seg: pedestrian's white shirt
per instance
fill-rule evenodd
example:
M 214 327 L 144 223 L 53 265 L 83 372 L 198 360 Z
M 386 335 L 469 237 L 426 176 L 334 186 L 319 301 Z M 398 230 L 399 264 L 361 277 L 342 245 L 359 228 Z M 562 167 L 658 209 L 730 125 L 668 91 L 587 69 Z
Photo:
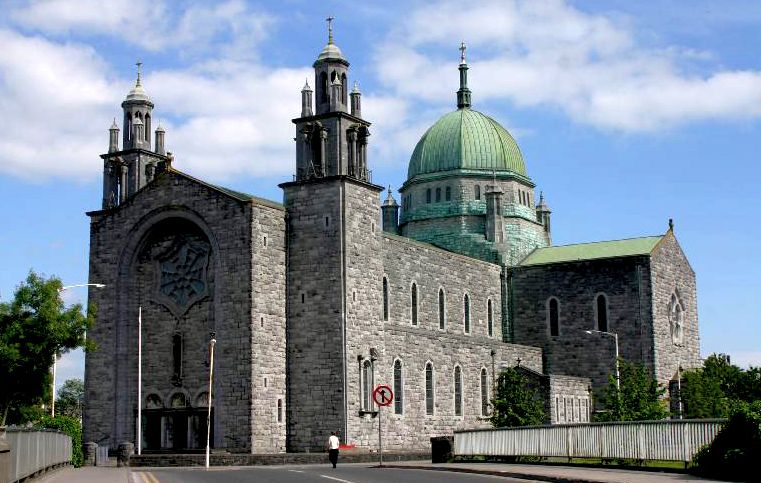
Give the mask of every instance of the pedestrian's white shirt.
M 340 445 L 338 436 L 332 435 L 329 438 L 328 445 L 331 450 L 339 449 L 339 445 Z

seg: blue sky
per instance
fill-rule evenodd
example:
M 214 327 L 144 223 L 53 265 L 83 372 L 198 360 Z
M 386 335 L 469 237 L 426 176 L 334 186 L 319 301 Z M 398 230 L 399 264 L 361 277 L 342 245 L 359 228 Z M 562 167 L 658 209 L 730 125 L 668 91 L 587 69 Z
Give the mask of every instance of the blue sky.
M 352 64 L 350 74 L 363 91 L 363 116 L 372 122 L 370 160 L 374 183 L 399 187 L 405 178 L 407 162 L 417 140 L 438 117 L 455 107 L 460 41 L 467 41 L 473 107 L 500 121 L 518 139 L 530 174 L 553 210 L 553 242 L 558 245 L 665 233 L 669 217 L 675 219 L 676 233 L 697 274 L 702 353 L 726 352 L 740 365 L 761 365 L 761 334 L 752 305 L 761 293 L 759 273 L 761 137 L 761 2 L 583 1 L 375 2 L 286 0 L 281 2 L 128 0 L 52 0 L 6 3 L 0 17 L 0 144 L 0 261 L 0 297 L 6 301 L 30 269 L 61 277 L 66 285 L 87 281 L 88 220 L 84 213 L 101 207 L 101 154 L 107 150 L 108 129 L 134 79 L 136 59 L 144 62 L 144 86 L 156 105 L 154 115 L 167 129 L 167 146 L 175 155 L 175 166 L 195 176 L 278 201 L 283 197 L 277 183 L 290 179 L 295 162 L 291 119 L 300 113 L 300 89 L 326 39 L 325 16 L 335 15 L 335 40 Z M 61 360 L 59 381 L 82 374 L 82 355 L 76 351 Z M 83 301 L 85 290 L 66 291 L 67 302 Z

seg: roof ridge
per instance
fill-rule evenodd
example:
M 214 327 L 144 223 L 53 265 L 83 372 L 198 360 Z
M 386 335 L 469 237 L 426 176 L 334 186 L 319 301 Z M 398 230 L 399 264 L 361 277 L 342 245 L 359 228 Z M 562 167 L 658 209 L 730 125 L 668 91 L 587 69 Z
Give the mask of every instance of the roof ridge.
M 621 242 L 626 241 L 641 240 L 649 238 L 661 238 L 665 236 L 665 234 L 661 234 L 659 235 L 649 235 L 637 237 L 632 237 L 619 239 L 605 240 L 586 242 L 573 243 L 562 245 L 554 245 L 543 247 L 539 247 L 535 249 L 537 250 L 567 247 L 585 245 L 599 244 L 604 243 Z

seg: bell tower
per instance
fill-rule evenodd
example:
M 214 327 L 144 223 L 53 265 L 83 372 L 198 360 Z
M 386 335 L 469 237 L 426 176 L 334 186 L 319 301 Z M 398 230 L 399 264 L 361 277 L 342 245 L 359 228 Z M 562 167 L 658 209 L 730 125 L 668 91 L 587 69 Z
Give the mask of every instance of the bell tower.
M 370 176 L 367 166 L 367 147 L 370 123 L 361 118 L 360 99 L 361 94 L 356 86 L 352 92 L 348 92 L 348 70 L 350 64 L 334 41 L 333 34 L 333 17 L 328 17 L 328 41 L 313 64 L 315 76 L 314 81 L 314 100 L 308 82 L 302 90 L 301 117 L 293 120 L 296 125 L 297 160 L 296 177 L 297 181 L 340 175 L 346 175 L 362 181 L 369 181 Z
M 151 133 L 153 104 L 143 86 L 141 76 L 141 62 L 137 62 L 137 77 L 135 85 L 129 92 L 121 105 L 123 112 L 123 123 L 122 148 L 119 147 L 119 127 L 115 121 L 109 129 L 109 144 L 108 153 L 100 156 L 104 161 L 102 209 L 110 209 L 116 207 L 153 180 L 156 175 L 170 166 L 170 156 L 165 152 L 164 141 L 165 130 L 159 124 L 155 134 L 155 150 L 151 149 Z

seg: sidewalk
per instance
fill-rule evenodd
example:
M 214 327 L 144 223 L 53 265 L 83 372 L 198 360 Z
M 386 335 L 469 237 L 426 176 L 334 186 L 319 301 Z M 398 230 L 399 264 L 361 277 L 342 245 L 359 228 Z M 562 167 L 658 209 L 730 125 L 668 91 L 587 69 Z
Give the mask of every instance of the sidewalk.
M 710 483 L 720 483 L 715 480 L 711 480 L 695 477 L 687 474 L 649 471 L 623 470 L 603 468 L 595 468 L 568 466 L 489 463 L 425 463 L 418 461 L 396 462 L 383 466 L 405 468 L 411 468 L 438 471 L 450 471 L 483 474 L 508 477 L 529 479 L 541 481 L 571 483 L 665 483 L 687 481 Z
M 127 467 L 118 468 L 114 466 L 73 468 L 69 466 L 52 472 L 34 480 L 34 483 L 131 483 L 130 473 L 130 469 Z

